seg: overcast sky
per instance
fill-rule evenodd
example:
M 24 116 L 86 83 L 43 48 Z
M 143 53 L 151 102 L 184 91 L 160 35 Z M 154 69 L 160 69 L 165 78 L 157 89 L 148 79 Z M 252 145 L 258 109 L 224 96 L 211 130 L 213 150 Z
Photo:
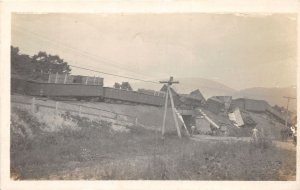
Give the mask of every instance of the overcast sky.
M 45 51 L 51 54 L 57 54 L 70 64 L 106 72 L 149 80 L 167 78 L 172 75 L 176 78 L 200 77 L 217 81 L 235 89 L 240 89 L 254 87 L 284 87 L 296 84 L 296 60 L 297 24 L 296 15 L 260 15 L 216 14 L 188 14 L 68 14 L 45 14 L 41 15 L 19 14 L 14 14 L 12 18 L 12 45 L 20 48 L 21 52 L 32 55 L 40 51 Z M 105 84 L 111 84 L 115 81 L 126 81 L 126 79 L 117 78 L 73 68 L 72 74 L 94 75 L 105 77 Z

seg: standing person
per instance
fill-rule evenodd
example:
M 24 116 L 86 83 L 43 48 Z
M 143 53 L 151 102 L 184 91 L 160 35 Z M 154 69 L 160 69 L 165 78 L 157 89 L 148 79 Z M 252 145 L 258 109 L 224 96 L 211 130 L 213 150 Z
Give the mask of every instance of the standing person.
M 258 138 L 258 129 L 255 127 L 252 131 L 252 140 L 255 142 L 257 142 Z
M 191 131 L 192 135 L 194 135 L 196 130 L 196 128 L 193 124 L 191 127 Z

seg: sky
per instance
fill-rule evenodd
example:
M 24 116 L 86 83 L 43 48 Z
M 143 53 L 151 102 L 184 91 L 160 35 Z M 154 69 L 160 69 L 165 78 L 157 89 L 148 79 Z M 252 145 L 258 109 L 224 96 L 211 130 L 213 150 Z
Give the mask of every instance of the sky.
M 204 78 L 219 82 L 237 90 L 254 87 L 284 87 L 296 85 L 297 73 L 297 16 L 292 14 L 248 14 L 176 13 L 171 14 L 12 14 L 12 38 L 11 44 L 20 48 L 21 53 L 33 55 L 42 50 L 54 55 L 58 55 L 71 65 L 82 67 L 95 70 L 147 80 L 156 81 L 174 76 L 174 78 Z M 104 77 L 105 85 L 111 85 L 115 82 L 127 81 L 132 82 L 131 80 L 111 76 L 75 68 L 72 68 L 72 74 L 77 74 Z

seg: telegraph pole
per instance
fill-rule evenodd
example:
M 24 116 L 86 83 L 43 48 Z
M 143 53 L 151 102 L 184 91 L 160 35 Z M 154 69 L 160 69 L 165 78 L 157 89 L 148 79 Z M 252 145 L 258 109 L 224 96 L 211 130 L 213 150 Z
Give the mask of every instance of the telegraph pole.
M 160 81 L 160 83 L 165 84 L 166 84 L 167 88 L 165 101 L 164 110 L 163 122 L 162 129 L 162 136 L 164 136 L 165 130 L 166 115 L 167 111 L 168 103 L 168 97 L 170 96 L 171 105 L 173 114 L 173 116 L 175 123 L 179 139 L 180 138 L 182 137 L 181 134 L 177 119 L 176 118 L 175 108 L 173 99 L 171 89 L 170 91 L 170 86 L 173 84 L 177 84 L 180 82 L 178 81 L 174 81 L 172 75 L 168 81 Z
M 287 127 L 288 119 L 288 114 L 289 104 L 290 100 L 297 99 L 295 98 L 286 96 L 282 97 L 287 99 L 286 115 L 285 122 L 285 127 Z

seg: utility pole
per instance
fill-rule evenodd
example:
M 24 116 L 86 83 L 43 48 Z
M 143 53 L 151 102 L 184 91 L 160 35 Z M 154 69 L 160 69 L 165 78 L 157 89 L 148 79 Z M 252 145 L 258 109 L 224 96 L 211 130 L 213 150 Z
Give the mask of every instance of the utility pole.
M 163 120 L 162 131 L 162 135 L 164 138 L 165 128 L 166 116 L 167 112 L 168 102 L 168 97 L 170 96 L 171 105 L 173 114 L 173 116 L 177 131 L 179 139 L 180 138 L 182 137 L 181 134 L 177 119 L 176 120 L 176 115 L 174 105 L 172 94 L 170 88 L 171 85 L 174 84 L 179 84 L 179 81 L 174 81 L 172 75 L 168 81 L 159 81 L 161 82 L 159 83 L 166 84 L 167 88 L 165 101 L 164 112 Z
M 288 119 L 288 114 L 289 104 L 290 100 L 297 99 L 295 98 L 286 96 L 282 97 L 287 99 L 286 115 L 285 122 L 285 127 L 287 127 Z
M 173 95 L 172 97 L 171 87 L 169 87 L 173 84 L 177 84 L 180 82 L 178 81 L 174 81 L 172 75 L 168 81 L 160 81 L 160 83 L 165 84 L 166 84 L 167 88 L 165 101 L 164 110 L 163 122 L 162 129 L 162 135 L 164 138 L 165 128 L 166 116 L 167 112 L 168 102 L 168 98 L 170 95 L 170 99 L 172 110 L 173 116 L 177 131 L 179 139 L 180 138 L 182 137 L 180 129 L 176 116 L 176 110 L 174 104 Z M 184 125 L 186 129 L 186 130 L 188 134 L 188 131 L 185 125 Z

